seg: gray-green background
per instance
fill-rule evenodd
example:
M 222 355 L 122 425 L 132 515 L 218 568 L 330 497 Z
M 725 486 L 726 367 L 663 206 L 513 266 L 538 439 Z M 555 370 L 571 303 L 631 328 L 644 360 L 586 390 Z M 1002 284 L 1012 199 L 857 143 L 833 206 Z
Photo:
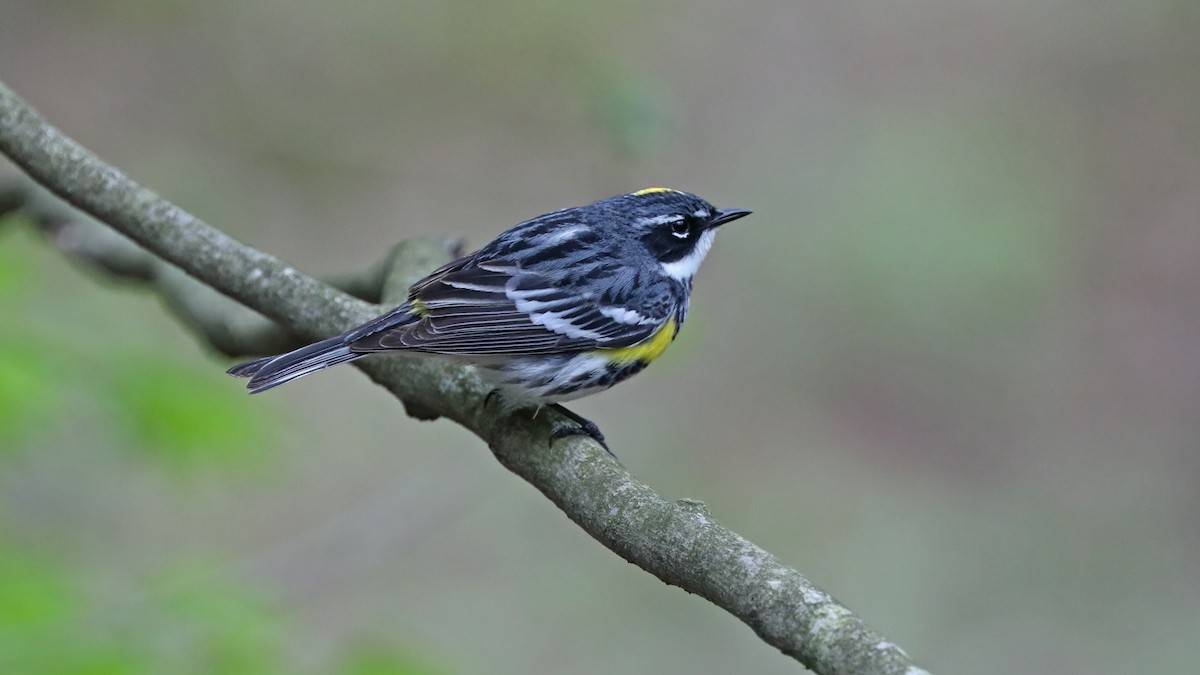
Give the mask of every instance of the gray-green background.
M 936 672 L 1170 673 L 1200 668 L 1200 4 L 1193 0 L 1009 2 L 385 2 L 230 0 L 7 0 L 0 10 L 0 77 L 96 153 L 212 223 L 317 275 L 364 267 L 404 236 L 455 232 L 476 246 L 524 217 L 655 184 L 683 188 L 756 214 L 724 231 L 698 279 L 690 320 L 674 348 L 639 379 L 575 407 L 599 422 L 626 466 L 667 496 L 703 499 L 716 517 L 800 569 Z M 118 289 L 73 269 L 14 217 L 0 222 L 0 671 L 42 673 L 784 673 L 799 670 L 724 612 L 646 575 L 592 541 L 458 427 L 407 420 L 393 400 L 348 367 L 252 399 L 146 294 Z

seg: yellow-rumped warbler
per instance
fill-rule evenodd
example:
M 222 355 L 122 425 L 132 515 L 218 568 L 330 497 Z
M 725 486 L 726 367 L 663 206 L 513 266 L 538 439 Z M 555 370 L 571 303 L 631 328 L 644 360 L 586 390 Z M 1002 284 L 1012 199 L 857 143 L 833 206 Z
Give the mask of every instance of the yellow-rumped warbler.
M 694 274 L 711 247 L 718 226 L 750 214 L 748 210 L 719 210 L 694 194 L 663 188 L 651 188 L 536 217 L 509 229 L 478 251 L 445 265 L 411 287 L 404 305 L 345 333 L 287 353 L 237 365 L 227 372 L 250 379 L 246 387 L 255 394 L 318 370 L 382 351 L 434 355 L 474 364 L 506 399 L 549 405 L 579 424 L 581 428 L 556 431 L 554 437 L 583 432 L 605 444 L 596 425 L 558 404 L 609 388 L 642 370 L 668 347 L 686 318 Z

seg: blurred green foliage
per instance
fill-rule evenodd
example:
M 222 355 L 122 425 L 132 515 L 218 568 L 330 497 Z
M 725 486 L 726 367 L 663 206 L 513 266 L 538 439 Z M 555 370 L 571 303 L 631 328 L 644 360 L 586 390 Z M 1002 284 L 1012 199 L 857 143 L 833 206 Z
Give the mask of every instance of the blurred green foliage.
M 35 321 L 22 321 L 19 329 L 0 332 L 0 442 L 0 447 L 13 452 L 22 438 L 44 426 L 59 413 L 66 392 L 98 402 L 115 428 L 132 437 L 125 446 L 183 471 L 204 466 L 215 468 L 248 468 L 271 456 L 276 435 L 268 417 L 246 406 L 242 392 L 228 386 L 228 379 L 216 368 L 197 366 L 194 361 L 140 343 L 93 342 L 82 319 L 76 331 L 64 332 Z M 35 264 L 47 252 L 44 245 L 10 230 L 29 225 L 12 216 L 0 225 L 0 312 L 9 317 L 23 316 L 24 294 L 46 280 Z
M 25 252 L 12 247 L 0 247 L 0 301 L 12 302 L 17 293 L 25 289 L 32 280 L 31 268 L 32 260 Z M 25 225 L 25 220 L 14 214 L 0 216 L 0 237 L 8 234 L 14 229 Z
M 47 353 L 44 345 L 17 332 L 0 333 L 0 453 L 14 451 L 23 436 L 52 419 L 56 408 L 55 403 L 60 374 L 54 367 L 52 358 Z
M 228 588 L 212 581 L 194 582 L 196 578 L 204 579 L 203 570 L 189 569 L 187 574 L 176 573 L 157 583 L 156 601 L 162 603 L 162 611 L 176 624 L 173 628 L 192 652 L 187 658 L 198 672 L 231 673 L 260 673 L 287 672 L 285 665 L 286 630 L 279 617 L 243 590 Z
M 8 673 L 38 673 L 70 675 L 129 675 L 171 672 L 250 673 L 287 672 L 277 640 L 272 642 L 273 617 L 253 605 L 241 591 L 210 582 L 191 589 L 183 597 L 152 598 L 99 598 L 82 587 L 82 571 L 29 552 L 0 537 L 0 671 Z
M 248 466 L 272 455 L 275 434 L 260 410 L 247 405 L 243 392 L 229 386 L 229 380 L 217 369 L 196 367 L 160 354 L 123 353 L 115 355 L 107 364 L 112 373 L 110 397 L 115 412 L 122 420 L 122 426 L 135 437 L 132 446 L 185 470 L 200 466 Z
M 6 317 L 7 329 L 0 331 L 0 455 L 12 452 L 18 447 L 17 442 L 26 434 L 51 419 L 55 410 L 54 401 L 59 382 L 52 355 L 46 345 L 40 342 L 39 337 L 17 329 L 21 294 L 27 290 L 33 279 L 32 266 L 33 259 L 28 253 L 15 246 L 0 246 L 0 316 Z M 0 243 L 14 238 L 6 233 L 25 223 L 14 216 L 0 217 Z
M 289 627 L 269 605 L 258 600 L 247 589 L 218 580 L 216 571 L 193 567 L 172 572 L 150 585 L 151 592 L 143 596 L 109 596 L 84 587 L 84 571 L 31 552 L 0 536 L 0 672 L 18 674 L 73 675 L 131 675 L 173 673 L 228 675 L 265 675 L 296 672 L 296 665 L 290 661 L 286 647 Z M 443 675 L 449 671 L 428 665 L 407 652 L 375 648 L 346 651 L 331 672 L 349 675 Z
M 258 598 L 241 585 L 222 582 L 220 568 L 196 566 L 189 558 L 161 564 L 156 581 L 141 584 L 141 591 L 118 593 L 96 586 L 87 569 L 4 532 L 0 523 L 0 673 L 62 675 L 147 675 L 165 673 L 261 674 L 297 672 L 287 648 L 289 628 L 269 601 Z M 21 321 L 19 330 L 0 331 L 0 474 L 30 459 L 23 454 L 53 433 L 52 426 L 69 400 L 98 403 L 88 413 L 92 452 L 98 452 L 107 429 L 120 438 L 116 445 L 145 458 L 177 479 L 191 480 L 200 468 L 237 476 L 273 457 L 278 434 L 269 417 L 246 405 L 246 395 L 216 368 L 146 344 L 94 344 L 100 334 L 65 334 L 34 319 Z M 18 230 L 29 224 L 12 217 L 0 221 L 0 317 L 30 317 L 31 294 L 49 281 L 49 271 L 65 269 L 55 253 Z M 343 650 L 332 672 L 360 675 L 416 675 L 443 674 L 409 653 L 375 648 Z

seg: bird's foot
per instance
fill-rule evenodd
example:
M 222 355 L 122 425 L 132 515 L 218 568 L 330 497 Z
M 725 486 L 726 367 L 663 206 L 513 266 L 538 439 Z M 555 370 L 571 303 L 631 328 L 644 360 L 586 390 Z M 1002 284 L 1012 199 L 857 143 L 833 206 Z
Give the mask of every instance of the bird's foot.
M 559 404 L 554 404 L 549 406 L 569 419 L 575 422 L 577 426 L 570 426 L 558 427 L 552 433 L 549 440 L 550 445 L 560 438 L 578 435 L 585 435 L 596 441 L 611 456 L 616 460 L 616 456 L 607 445 L 603 434 L 595 423 L 573 412 Z
M 494 388 L 487 393 L 483 402 L 483 407 L 486 408 L 493 399 L 499 399 L 502 395 L 500 389 Z

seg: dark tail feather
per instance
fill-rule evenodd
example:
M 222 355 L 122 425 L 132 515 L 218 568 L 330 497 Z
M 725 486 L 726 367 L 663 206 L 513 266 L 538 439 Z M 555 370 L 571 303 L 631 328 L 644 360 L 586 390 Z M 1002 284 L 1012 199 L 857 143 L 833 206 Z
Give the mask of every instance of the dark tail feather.
M 231 375 L 250 378 L 247 387 L 251 393 L 258 393 L 275 387 L 312 372 L 362 357 L 367 354 L 352 352 L 341 335 L 296 350 L 282 355 L 267 357 L 236 365 L 227 371 Z

